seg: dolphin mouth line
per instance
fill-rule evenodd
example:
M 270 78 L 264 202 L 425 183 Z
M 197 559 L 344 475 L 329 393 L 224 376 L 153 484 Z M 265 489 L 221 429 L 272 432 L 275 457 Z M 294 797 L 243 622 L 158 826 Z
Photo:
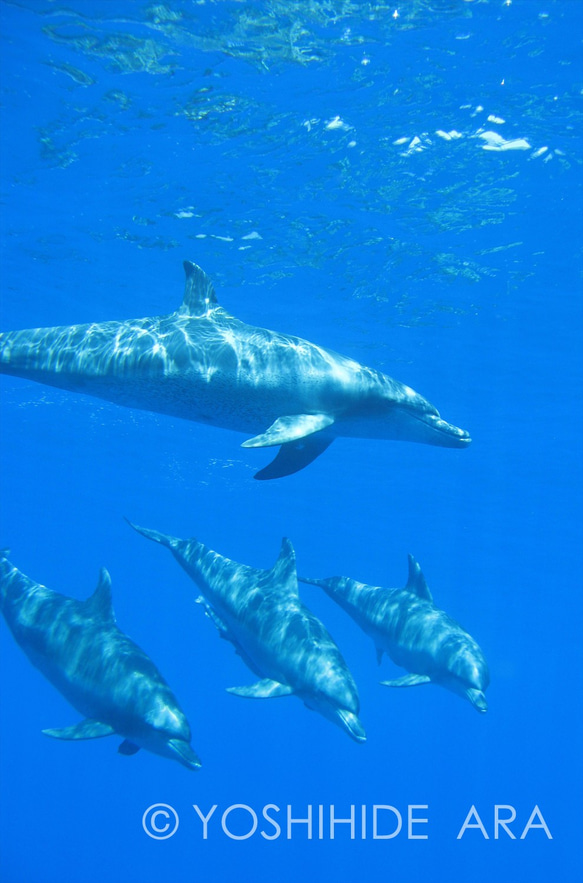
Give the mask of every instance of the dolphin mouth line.
M 419 415 L 414 413 L 410 415 L 416 420 L 440 434 L 455 440 L 461 446 L 465 446 L 471 443 L 471 437 L 469 433 L 444 420 L 440 416 L 433 414 L 429 414 Z

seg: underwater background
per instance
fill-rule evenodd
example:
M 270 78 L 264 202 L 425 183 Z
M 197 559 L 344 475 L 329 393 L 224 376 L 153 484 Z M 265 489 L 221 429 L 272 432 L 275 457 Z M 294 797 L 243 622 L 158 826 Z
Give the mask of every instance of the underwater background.
M 382 880 L 434 883 L 575 883 L 582 878 L 583 613 L 582 608 L 582 60 L 583 4 L 570 0 L 408 0 L 402 3 L 73 0 L 0 0 L 1 178 L 1 330 L 160 315 L 176 310 L 182 299 L 184 258 L 197 262 L 213 280 L 220 304 L 244 322 L 300 336 L 359 360 L 413 387 L 474 439 L 467 451 L 385 441 L 340 439 L 302 473 L 270 483 L 252 479 L 274 452 L 241 449 L 242 434 L 130 409 L 9 377 L 0 382 L 1 542 L 20 571 L 63 594 L 85 599 L 94 589 L 102 565 L 111 572 L 117 624 L 152 657 L 186 711 L 203 767 L 195 773 L 143 750 L 131 759 L 117 754 L 118 738 L 74 743 L 47 739 L 41 729 L 73 725 L 80 716 L 29 663 L 3 622 L 0 627 L 0 873 L 3 883 L 244 883 Z M 491 666 L 487 715 L 437 686 L 390 691 L 377 682 L 405 674 L 386 657 L 378 668 L 372 641 L 318 588 L 302 584 L 300 596 L 333 634 L 358 684 L 367 743 L 359 745 L 295 698 L 252 703 L 224 691 L 255 679 L 194 602 L 198 591 L 169 555 L 133 533 L 123 519 L 202 542 L 236 561 L 269 569 L 285 535 L 295 544 L 299 574 L 313 578 L 344 574 L 375 586 L 404 586 L 409 552 L 419 561 L 436 602 L 477 639 Z M 147 835 L 141 818 L 157 802 L 173 806 L 181 821 L 174 836 L 160 842 Z M 373 839 L 372 806 L 395 806 L 404 822 L 395 837 Z M 495 805 L 515 809 L 514 838 L 494 826 Z M 318 806 L 357 821 L 317 831 Z M 313 839 L 299 822 L 286 837 L 286 806 L 300 820 L 313 808 Z M 280 837 L 261 815 L 267 805 L 279 806 Z M 483 825 L 458 834 L 473 805 Z M 205 840 L 195 804 L 205 816 L 216 805 Z M 392 833 L 395 815 L 386 810 L 378 831 Z M 407 806 L 427 822 L 407 827 Z

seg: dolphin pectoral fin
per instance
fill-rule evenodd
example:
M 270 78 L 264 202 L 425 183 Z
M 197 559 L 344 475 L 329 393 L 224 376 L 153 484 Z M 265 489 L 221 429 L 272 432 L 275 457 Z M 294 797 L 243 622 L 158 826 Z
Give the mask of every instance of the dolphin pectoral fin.
M 99 738 L 111 735 L 115 732 L 114 728 L 107 724 L 91 719 L 86 719 L 78 724 L 70 727 L 59 729 L 43 729 L 43 734 L 55 738 L 65 740 L 78 740 Z
M 188 743 L 183 740 L 174 738 L 168 740 L 168 746 L 175 755 L 177 760 L 190 770 L 198 770 L 202 765 L 201 760 Z
M 377 664 L 380 665 L 382 661 L 382 658 L 384 650 L 382 648 L 378 647 L 377 646 L 376 651 Z
M 125 756 L 131 756 L 137 753 L 140 749 L 140 747 L 129 740 L 125 739 L 118 748 L 118 753 L 119 753 Z
M 410 674 L 398 679 L 379 682 L 382 685 L 393 687 L 404 687 L 417 686 L 431 683 L 431 677 L 424 675 L 420 675 Z
M 300 441 L 288 443 L 282 446 L 274 460 L 253 476 L 258 480 L 269 480 L 284 477 L 300 471 L 312 462 L 329 447 L 334 439 L 325 435 L 319 436 L 317 435 Z
M 356 742 L 361 743 L 366 742 L 366 733 L 362 724 L 356 714 L 346 709 L 338 709 L 337 714 L 340 720 L 340 725 Z
M 279 418 L 262 434 L 249 439 L 242 443 L 243 447 L 250 448 L 281 445 L 297 441 L 325 429 L 334 423 L 334 418 L 324 413 L 317 414 L 304 414 L 285 416 Z
M 334 423 L 334 418 L 324 413 L 285 416 L 278 418 L 265 433 L 243 442 L 242 446 L 248 448 L 263 447 L 281 445 L 279 452 L 273 461 L 254 476 L 257 480 L 266 480 L 278 478 L 296 473 L 308 465 L 327 449 L 333 439 L 328 435 L 317 435 Z
M 294 693 L 293 688 L 271 679 L 265 678 L 250 686 L 235 687 L 227 688 L 227 692 L 236 695 L 247 698 L 258 698 L 263 699 L 291 695 Z

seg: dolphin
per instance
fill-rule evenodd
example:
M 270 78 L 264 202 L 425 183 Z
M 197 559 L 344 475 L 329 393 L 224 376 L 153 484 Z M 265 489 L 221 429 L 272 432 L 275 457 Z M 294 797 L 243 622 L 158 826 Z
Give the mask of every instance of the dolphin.
M 298 472 L 321 454 L 337 436 L 411 441 L 464 449 L 471 441 L 469 434 L 441 419 L 438 411 L 411 388 L 358 362 L 304 340 L 242 323 L 219 306 L 211 281 L 198 265 L 185 261 L 186 284 L 182 305 L 172 314 L 161 317 L 16 331 L 0 334 L 0 372 L 83 393 L 134 408 L 152 411 L 253 435 L 241 444 L 247 448 L 281 446 L 276 458 L 254 476 L 258 479 L 272 479 Z
M 486 660 L 478 644 L 463 628 L 443 611 L 434 606 L 432 597 L 420 567 L 413 557 L 408 555 L 409 567 L 408 582 L 402 590 L 369 586 L 347 577 L 335 577 L 321 580 L 299 577 L 301 582 L 322 587 L 328 595 L 338 603 L 373 640 L 377 649 L 377 658 L 380 665 L 383 652 L 387 653 L 394 663 L 407 669 L 412 674 L 380 683 L 392 687 L 404 687 L 435 683 L 450 690 L 467 699 L 480 712 L 487 712 L 487 704 L 484 692 L 489 683 L 489 673 Z
M 364 742 L 367 736 L 359 719 L 359 697 L 353 678 L 336 644 L 321 622 L 304 606 L 299 597 L 294 550 L 288 538 L 283 540 L 279 557 L 272 570 L 263 570 L 237 563 L 213 551 L 195 539 L 179 539 L 127 522 L 140 534 L 168 548 L 202 593 L 197 599 L 223 638 L 231 642 L 245 663 L 261 680 L 250 686 L 228 688 L 228 692 L 242 697 L 263 698 L 297 695 L 307 707 L 318 712 L 341 728 L 357 742 Z
M 78 724 L 61 729 L 44 729 L 43 734 L 65 740 L 91 739 L 116 734 L 124 738 L 118 750 L 122 755 L 132 755 L 141 748 L 178 761 L 190 770 L 198 769 L 202 764 L 190 745 L 191 733 L 187 720 L 175 697 L 150 658 L 116 626 L 111 597 L 111 581 L 107 570 L 102 568 L 96 590 L 88 599 L 81 601 L 62 595 L 36 582 L 22 573 L 7 560 L 7 550 L 0 551 L 0 607 L 15 639 L 30 660 L 85 718 Z

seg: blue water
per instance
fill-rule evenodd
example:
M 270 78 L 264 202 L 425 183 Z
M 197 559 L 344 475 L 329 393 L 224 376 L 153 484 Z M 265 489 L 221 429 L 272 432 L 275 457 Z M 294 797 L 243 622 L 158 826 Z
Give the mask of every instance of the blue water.
M 4 883 L 244 883 L 382 880 L 433 883 L 575 883 L 582 878 L 582 520 L 581 125 L 583 5 L 570 0 L 411 0 L 391 6 L 372 2 L 132 2 L 121 0 L 1 0 L 0 11 L 2 229 L 1 330 L 165 314 L 182 301 L 182 259 L 195 260 L 212 277 L 220 302 L 241 320 L 313 340 L 388 373 L 427 396 L 446 419 L 472 432 L 467 452 L 392 442 L 340 439 L 304 472 L 272 483 L 252 480 L 273 452 L 241 449 L 242 435 L 113 405 L 8 377 L 1 380 L 1 543 L 21 571 L 62 593 L 83 599 L 93 590 L 102 565 L 111 571 L 117 623 L 151 656 L 185 708 L 203 767 L 196 773 L 149 753 L 120 757 L 115 738 L 78 743 L 49 740 L 40 730 L 74 724 L 80 716 L 30 664 L 2 622 L 0 640 L 0 875 Z M 122 518 L 202 542 L 238 561 L 267 569 L 275 562 L 282 535 L 292 538 L 300 572 L 312 578 L 343 574 L 374 585 L 404 586 L 408 552 L 420 562 L 436 603 L 467 628 L 485 651 L 491 670 L 487 715 L 437 686 L 391 691 L 377 683 L 404 674 L 386 658 L 378 669 L 372 642 L 317 587 L 301 586 L 301 596 L 335 637 L 358 683 L 368 741 L 361 746 L 294 698 L 252 702 L 227 694 L 224 687 L 252 683 L 253 676 L 194 603 L 196 589 L 167 553 L 131 532 Z M 156 802 L 172 805 L 181 820 L 175 835 L 161 842 L 145 835 L 143 812 Z M 373 839 L 373 805 L 394 806 L 404 822 L 391 839 Z M 313 811 L 313 838 L 299 822 L 286 837 L 287 806 L 295 819 Z M 382 810 L 377 834 L 395 831 L 396 813 Z M 517 819 L 495 837 L 494 808 Z M 458 837 L 473 805 L 484 828 L 468 828 Z M 331 804 L 338 819 L 354 813 L 355 825 L 328 825 Z M 205 840 L 195 803 L 205 816 L 216 805 Z M 282 835 L 261 815 L 270 803 Z M 409 805 L 419 822 L 406 832 Z

